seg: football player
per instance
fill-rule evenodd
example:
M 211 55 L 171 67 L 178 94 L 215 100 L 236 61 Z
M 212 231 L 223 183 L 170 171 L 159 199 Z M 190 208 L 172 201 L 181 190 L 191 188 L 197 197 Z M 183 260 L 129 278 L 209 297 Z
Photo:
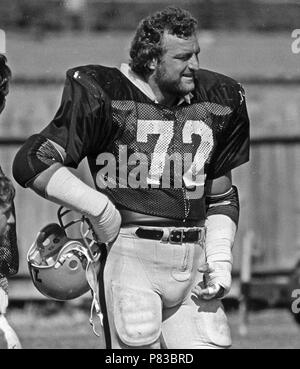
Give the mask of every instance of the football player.
M 168 348 L 172 349 L 227 348 L 231 345 L 230 331 L 221 300 L 228 292 L 231 286 L 232 250 L 239 217 L 238 190 L 232 183 L 231 171 L 249 160 L 249 124 L 243 88 L 235 80 L 215 72 L 200 69 L 199 60 L 200 48 L 197 37 L 197 23 L 190 13 L 177 7 L 170 7 L 144 18 L 137 28 L 131 47 L 129 65 L 123 63 L 120 69 L 95 65 L 76 67 L 67 72 L 61 104 L 54 118 L 43 131 L 30 137 L 14 158 L 13 175 L 20 185 L 31 188 L 46 199 L 80 212 L 89 218 L 98 239 L 107 245 L 108 254 L 104 271 L 104 280 L 107 317 L 105 328 L 109 325 L 108 348 Z M 95 188 L 86 185 L 68 168 L 76 168 L 81 160 L 87 157 Z
M 15 191 L 11 182 L 4 174 L 0 166 L 0 348 L 16 349 L 21 348 L 17 335 L 7 322 L 5 315 L 8 304 L 8 282 L 7 278 L 17 273 L 19 265 L 16 231 L 15 214 L 13 199 L 15 195 Z M 11 72 L 6 63 L 6 57 L 0 53 L 0 113 L 2 112 L 5 106 L 6 97 L 9 89 L 9 80 L 11 76 Z

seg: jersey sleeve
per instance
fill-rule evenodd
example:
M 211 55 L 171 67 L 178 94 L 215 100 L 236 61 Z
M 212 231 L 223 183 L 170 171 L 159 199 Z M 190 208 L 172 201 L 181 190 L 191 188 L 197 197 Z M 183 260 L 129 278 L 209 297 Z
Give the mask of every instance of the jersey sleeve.
M 207 179 L 214 179 L 222 176 L 231 170 L 249 161 L 250 142 L 249 125 L 249 120 L 245 98 L 242 94 L 242 100 L 241 102 L 233 113 L 231 118 L 226 127 L 222 130 L 217 139 L 218 143 L 215 151 L 211 159 L 207 174 Z
M 110 119 L 109 105 L 104 93 L 98 85 L 94 82 L 86 74 L 71 70 L 67 72 L 67 77 L 65 83 L 60 106 L 54 118 L 46 128 L 40 133 L 45 137 L 52 140 L 57 143 L 65 149 L 67 156 L 65 164 L 73 167 L 77 167 L 79 163 L 85 156 L 96 154 L 107 144 L 110 133 Z

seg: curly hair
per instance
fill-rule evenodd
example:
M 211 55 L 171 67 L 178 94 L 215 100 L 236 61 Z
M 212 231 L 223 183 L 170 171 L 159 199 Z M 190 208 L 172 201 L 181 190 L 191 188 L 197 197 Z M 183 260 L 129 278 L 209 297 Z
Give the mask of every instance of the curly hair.
M 5 99 L 8 93 L 9 87 L 9 81 L 11 77 L 11 71 L 9 67 L 8 67 L 6 63 L 7 61 L 6 57 L 2 54 L 0 54 L 0 114 L 4 108 L 5 104 Z
M 143 19 L 139 24 L 132 42 L 130 52 L 130 66 L 133 71 L 145 77 L 150 73 L 148 66 L 149 61 L 156 59 L 160 61 L 163 54 L 163 48 L 162 41 L 164 32 L 183 38 L 189 37 L 196 32 L 197 26 L 197 20 L 186 10 L 176 7 L 171 6 L 161 11 L 155 13 Z

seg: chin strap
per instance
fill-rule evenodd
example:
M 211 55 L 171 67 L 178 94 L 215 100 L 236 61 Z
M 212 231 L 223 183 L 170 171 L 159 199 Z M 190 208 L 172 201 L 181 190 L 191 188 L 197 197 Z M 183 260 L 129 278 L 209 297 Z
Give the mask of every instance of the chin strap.
M 109 330 L 109 326 L 105 298 L 105 294 L 103 282 L 103 271 L 107 256 L 107 249 L 105 243 L 100 242 L 96 234 L 93 229 L 93 227 L 88 218 L 84 216 L 83 218 L 88 225 L 88 229 L 85 233 L 83 224 L 81 228 L 81 233 L 83 237 L 85 243 L 89 252 L 88 263 L 86 271 L 86 277 L 91 290 L 93 299 L 92 301 L 89 320 L 91 325 L 92 325 L 94 334 L 98 337 L 101 335 L 96 331 L 95 324 L 93 319 L 93 315 L 94 311 L 99 319 L 101 327 L 100 329 L 102 334 L 104 335 L 104 340 L 107 349 L 111 347 L 111 339 Z M 96 242 L 100 250 L 99 260 L 95 260 L 91 247 Z M 93 240 L 91 244 L 87 240 L 87 235 L 90 230 L 93 235 Z M 100 262 L 100 271 L 96 267 L 96 262 Z M 100 298 L 100 293 L 101 295 L 101 301 Z
M 99 290 L 99 286 L 97 276 L 97 274 L 94 262 L 89 262 L 86 271 L 86 277 L 92 293 L 92 302 L 90 312 L 90 316 L 89 321 L 93 329 L 94 334 L 98 337 L 100 337 L 100 334 L 96 331 L 96 327 L 94 322 L 93 315 L 94 311 L 99 319 L 101 326 L 101 330 L 103 327 L 103 315 L 100 306 Z
M 101 327 L 101 332 L 103 328 L 103 316 L 100 305 L 100 299 L 98 278 L 98 274 L 96 265 L 101 262 L 99 260 L 100 256 L 96 258 L 92 251 L 92 247 L 96 242 L 94 236 L 92 241 L 88 243 L 88 235 L 91 231 L 94 234 L 93 229 L 89 220 L 84 215 L 82 218 L 83 222 L 81 223 L 80 230 L 82 237 L 87 249 L 86 257 L 88 261 L 86 269 L 86 278 L 92 293 L 92 301 L 90 311 L 90 316 L 89 321 L 92 327 L 94 333 L 98 338 L 100 335 L 96 330 L 96 328 L 93 317 L 93 313 L 95 312 L 100 321 Z M 86 231 L 84 228 L 84 223 L 88 224 L 88 228 Z

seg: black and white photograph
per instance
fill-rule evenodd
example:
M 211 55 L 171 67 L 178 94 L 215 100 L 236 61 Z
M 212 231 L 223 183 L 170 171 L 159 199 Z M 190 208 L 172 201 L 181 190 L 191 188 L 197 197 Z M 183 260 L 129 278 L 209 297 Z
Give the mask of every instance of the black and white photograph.
M 300 0 L 23 0 L 0 0 L 0 349 L 36 350 L 43 349 L 101 350 L 100 361 L 103 365 L 127 367 L 171 365 L 180 367 L 200 364 L 201 349 L 300 349 Z

